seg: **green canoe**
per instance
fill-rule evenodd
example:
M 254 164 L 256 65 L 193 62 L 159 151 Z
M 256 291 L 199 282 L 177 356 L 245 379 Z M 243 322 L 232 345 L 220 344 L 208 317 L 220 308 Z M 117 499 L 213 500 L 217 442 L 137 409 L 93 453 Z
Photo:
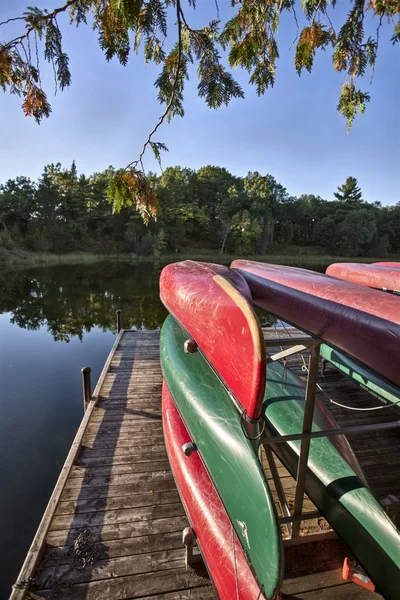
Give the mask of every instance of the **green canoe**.
M 306 493 L 337 532 L 348 545 L 381 592 L 387 600 L 398 600 L 400 596 L 400 534 L 371 492 L 365 485 L 332 442 L 330 438 L 323 437 L 311 439 L 306 483 Z M 305 388 L 300 379 L 278 362 L 269 362 L 267 368 L 267 381 L 264 410 L 268 435 L 283 435 L 298 434 L 301 430 L 304 411 L 304 398 Z M 286 468 L 295 476 L 300 452 L 300 440 L 291 442 L 275 444 L 273 449 Z M 314 422 L 313 431 L 317 431 L 321 428 Z
M 385 404 L 390 405 L 400 411 L 400 389 L 386 381 L 365 366 L 357 362 L 346 355 L 332 348 L 326 344 L 321 344 L 320 349 L 320 355 L 329 362 L 344 375 L 350 378 L 360 387 L 365 390 Z
M 161 359 L 164 377 L 183 420 L 211 477 L 240 540 L 247 558 L 266 597 L 271 597 L 280 586 L 283 567 L 283 555 L 280 530 L 274 505 L 258 456 L 258 441 L 249 441 L 243 433 L 239 414 L 227 390 L 201 353 L 185 354 L 183 347 L 188 335 L 170 315 L 163 325 L 161 337 Z M 316 438 L 311 440 L 306 485 L 307 494 L 340 536 L 344 539 L 387 600 L 397 600 L 400 596 L 400 534 L 367 487 L 330 438 Z M 263 411 L 268 435 L 283 435 L 296 434 L 301 431 L 304 409 L 304 384 L 279 362 L 271 362 L 267 368 L 267 383 Z M 301 442 L 294 442 L 275 444 L 273 449 L 287 469 L 295 476 Z M 314 432 L 327 425 L 317 418 L 313 427 Z M 240 523 L 246 522 L 248 539 L 244 538 Z
M 229 393 L 200 352 L 185 354 L 184 344 L 188 336 L 170 315 L 163 324 L 160 344 L 162 369 L 164 378 L 184 423 L 196 445 L 207 470 L 213 482 L 240 541 L 248 561 L 266 598 L 274 598 L 280 587 L 283 575 L 283 552 L 280 528 L 273 499 L 257 454 L 257 450 L 243 434 L 240 415 Z

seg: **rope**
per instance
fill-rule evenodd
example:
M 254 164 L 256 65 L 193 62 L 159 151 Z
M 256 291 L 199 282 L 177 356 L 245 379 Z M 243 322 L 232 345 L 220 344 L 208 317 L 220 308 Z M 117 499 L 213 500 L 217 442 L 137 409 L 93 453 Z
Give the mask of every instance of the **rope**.
M 331 403 L 345 409 L 355 411 L 361 412 L 365 412 L 379 410 L 389 408 L 398 404 L 400 404 L 400 400 L 386 405 L 381 405 L 373 407 L 360 408 L 356 407 L 349 406 L 338 402 L 334 400 L 325 392 L 321 386 L 317 383 L 316 387 L 322 392 L 329 401 Z M 308 372 L 308 369 L 306 365 L 303 365 L 302 370 Z
M 316 386 L 321 393 L 327 398 L 329 402 L 342 408 L 358 412 L 366 412 L 391 408 L 396 405 L 400 404 L 400 400 L 389 404 L 372 407 L 366 407 L 364 408 L 354 407 L 340 403 L 332 399 L 325 391 L 321 386 L 321 385 L 317 383 Z M 308 373 L 309 371 L 303 354 L 300 354 L 303 363 L 302 370 Z M 283 327 L 288 335 L 288 337 L 292 337 L 289 331 L 284 323 L 282 322 Z M 286 363 L 284 363 L 284 367 L 286 370 Z

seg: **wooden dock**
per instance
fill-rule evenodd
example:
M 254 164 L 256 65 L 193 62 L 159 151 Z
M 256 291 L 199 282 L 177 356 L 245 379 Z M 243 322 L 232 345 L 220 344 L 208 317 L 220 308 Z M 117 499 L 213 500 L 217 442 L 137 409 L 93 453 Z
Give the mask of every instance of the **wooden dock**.
M 218 598 L 203 568 L 185 570 L 185 554 L 182 544 L 182 531 L 188 523 L 176 489 L 164 446 L 161 416 L 161 374 L 158 331 L 122 331 L 116 340 L 88 406 L 49 503 L 9 600 L 31 599 L 108 600 L 128 599 L 155 600 L 208 600 Z M 289 547 L 289 568 L 283 589 L 283 598 L 349 600 L 375 597 L 358 586 L 341 580 L 339 567 L 343 557 L 343 546 L 324 540 L 308 557 L 303 545 L 300 553 Z M 388 430 L 375 437 L 371 434 L 350 438 L 380 500 L 400 496 L 398 430 Z M 327 376 L 319 379 L 328 394 L 358 405 L 375 400 L 330 369 Z M 352 413 L 357 423 L 371 418 L 370 413 Z M 287 490 L 292 484 L 289 474 L 285 473 Z M 399 504 L 392 500 L 392 509 L 395 514 Z M 374 419 L 387 419 L 384 411 Z M 299 369 L 299 364 L 292 361 L 292 368 Z M 335 415 L 341 425 L 339 411 L 335 410 Z M 350 424 L 347 410 L 345 424 Z

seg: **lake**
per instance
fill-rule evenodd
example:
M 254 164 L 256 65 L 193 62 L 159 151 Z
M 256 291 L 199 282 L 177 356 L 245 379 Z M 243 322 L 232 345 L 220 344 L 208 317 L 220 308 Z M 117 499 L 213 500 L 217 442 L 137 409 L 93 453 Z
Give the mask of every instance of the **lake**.
M 153 263 L 105 262 L 83 265 L 43 266 L 26 269 L 4 269 L 0 275 L 0 471 L 1 475 L 0 518 L 1 535 L 0 540 L 0 598 L 7 598 L 27 552 L 83 415 L 83 406 L 80 369 L 84 366 L 92 367 L 92 382 L 94 387 L 116 336 L 116 309 L 123 309 L 123 327 L 153 329 L 161 326 L 167 314 L 158 297 L 158 280 L 161 266 Z M 325 266 L 320 263 L 309 267 L 321 269 Z

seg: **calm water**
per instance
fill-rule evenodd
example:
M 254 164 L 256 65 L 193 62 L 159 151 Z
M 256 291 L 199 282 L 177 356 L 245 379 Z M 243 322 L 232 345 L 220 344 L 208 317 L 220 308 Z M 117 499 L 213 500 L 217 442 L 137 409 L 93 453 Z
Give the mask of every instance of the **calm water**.
M 102 264 L 43 267 L 23 270 L 5 270 L 0 275 L 0 470 L 1 482 L 0 505 L 0 599 L 7 598 L 29 547 L 83 414 L 80 368 L 87 365 L 92 367 L 93 386 L 97 380 L 116 335 L 116 309 L 123 309 L 123 326 L 152 329 L 160 327 L 167 314 L 158 297 L 158 276 L 161 268 L 153 264 L 101 263 Z

